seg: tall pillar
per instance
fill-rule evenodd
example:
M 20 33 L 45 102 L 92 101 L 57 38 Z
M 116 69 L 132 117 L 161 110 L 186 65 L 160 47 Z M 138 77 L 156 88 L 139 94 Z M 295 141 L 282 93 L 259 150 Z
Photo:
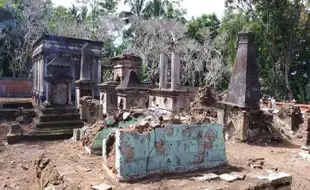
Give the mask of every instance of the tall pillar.
M 44 89 L 44 61 L 43 57 L 41 57 L 40 62 L 40 95 L 43 95 Z
M 38 84 L 39 79 L 38 81 L 39 75 L 38 75 L 39 73 L 38 69 L 39 71 L 38 65 L 39 67 L 38 62 L 38 58 L 36 58 L 35 63 L 36 71 L 35 69 L 36 75 L 36 81 L 35 85 L 36 95 L 38 94 L 39 87 L 38 89 L 39 83 Z
M 72 82 L 68 83 L 68 88 L 67 86 L 68 94 L 67 92 L 68 96 L 68 104 L 71 105 L 72 105 L 71 94 L 72 91 L 71 90 L 72 83 L 70 83 Z
M 101 75 L 102 69 L 102 61 L 98 59 L 97 64 L 97 84 L 101 84 L 102 80 L 101 82 L 101 77 L 102 73 Z
M 38 68 L 38 79 L 37 77 L 38 81 L 38 87 L 37 85 L 38 90 L 38 94 L 40 97 L 41 91 L 41 87 L 40 89 L 41 85 L 41 79 L 40 81 L 41 77 L 41 69 L 40 58 L 37 62 Z
M 171 60 L 172 58 L 171 71 L 171 90 L 178 90 L 180 86 L 180 59 L 178 54 L 174 51 L 172 52 L 172 56 Z
M 261 96 L 259 79 L 258 68 L 256 60 L 256 55 L 254 43 L 254 33 L 238 33 L 238 47 L 234 65 L 229 84 L 226 98 L 226 102 L 237 106 L 245 108 L 246 107 L 259 108 L 259 104 Z
M 50 86 L 48 82 L 46 82 L 46 89 L 45 94 L 46 98 L 46 102 L 49 103 L 49 86 Z
M 160 54 L 160 60 L 159 67 L 160 73 L 159 71 L 160 76 L 159 81 L 159 88 L 167 88 L 167 83 L 168 67 L 168 58 L 165 54 L 161 53 L 163 54 Z
M 33 62 L 34 60 L 33 67 L 33 90 L 35 96 L 36 90 L 36 60 L 34 57 L 34 59 Z
M 90 51 L 89 48 L 89 44 L 85 44 L 82 49 L 81 61 L 80 78 L 81 81 L 86 80 L 90 81 L 91 79 L 91 67 L 92 61 L 91 56 L 89 56 Z

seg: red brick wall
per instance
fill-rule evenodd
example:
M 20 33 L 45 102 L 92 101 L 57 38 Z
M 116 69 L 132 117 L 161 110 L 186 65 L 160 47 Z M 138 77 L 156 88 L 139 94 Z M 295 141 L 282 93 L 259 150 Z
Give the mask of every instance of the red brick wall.
M 0 78 L 0 97 L 31 97 L 32 83 L 33 82 L 29 79 L 20 79 L 4 78 Z

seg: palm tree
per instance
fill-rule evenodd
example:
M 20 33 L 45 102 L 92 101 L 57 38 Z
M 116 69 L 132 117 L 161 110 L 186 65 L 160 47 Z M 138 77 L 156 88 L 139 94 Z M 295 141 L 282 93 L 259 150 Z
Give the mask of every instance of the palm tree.
M 138 17 L 141 17 L 143 13 L 143 11 L 145 7 L 146 0 L 125 0 L 124 3 L 129 5 L 131 8 L 131 12 Z
M 167 9 L 166 11 L 167 6 L 169 6 L 170 2 L 166 0 L 154 0 L 147 2 L 145 7 L 143 11 L 143 14 L 145 18 L 158 17 L 162 17 L 166 16 Z

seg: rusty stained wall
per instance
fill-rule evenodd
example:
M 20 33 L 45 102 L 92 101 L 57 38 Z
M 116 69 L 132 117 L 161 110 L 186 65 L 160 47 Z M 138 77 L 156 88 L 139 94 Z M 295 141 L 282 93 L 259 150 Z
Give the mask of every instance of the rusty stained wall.
M 159 96 L 161 95 L 156 96 L 150 95 L 149 98 L 149 108 L 153 109 L 156 107 L 156 103 L 158 105 L 159 109 L 169 112 L 175 111 L 179 111 L 179 110 L 188 108 L 190 105 L 190 99 L 189 97 L 180 95 L 181 96 L 167 96 L 169 97 L 163 96 Z
M 145 176 L 152 173 L 161 172 L 182 172 L 194 170 L 201 168 L 207 168 L 216 166 L 226 164 L 227 160 L 226 161 L 225 147 L 223 135 L 223 129 L 221 125 L 215 124 L 193 125 L 179 125 L 169 125 L 164 128 L 158 128 L 151 132 L 146 134 L 142 134 L 132 131 L 126 131 L 116 130 L 116 163 L 115 165 L 118 177 L 122 180 L 133 179 Z

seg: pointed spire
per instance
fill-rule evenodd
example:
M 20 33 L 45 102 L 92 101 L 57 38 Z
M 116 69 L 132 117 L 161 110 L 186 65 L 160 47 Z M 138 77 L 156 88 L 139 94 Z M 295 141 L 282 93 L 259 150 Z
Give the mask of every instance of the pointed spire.
M 227 94 L 226 101 L 227 104 L 231 104 L 236 106 L 244 108 L 253 107 L 259 107 L 259 103 L 261 95 L 260 90 L 260 86 L 258 72 L 258 68 L 257 64 L 256 59 L 255 49 L 253 44 L 254 40 L 254 33 L 238 33 L 238 50 L 236 56 L 232 74 L 231 76 Z

